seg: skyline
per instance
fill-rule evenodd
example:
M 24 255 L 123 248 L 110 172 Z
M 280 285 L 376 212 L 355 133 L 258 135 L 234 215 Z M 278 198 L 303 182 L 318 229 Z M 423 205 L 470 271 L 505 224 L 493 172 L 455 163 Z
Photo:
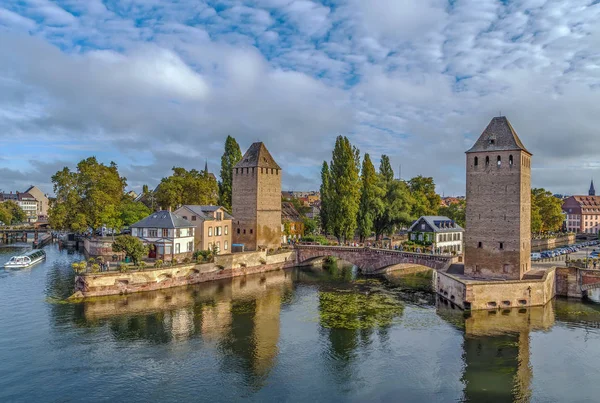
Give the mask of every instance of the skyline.
M 294 0 L 178 2 L 41 0 L 7 1 L 0 8 L 0 49 L 7 57 L 0 61 L 0 190 L 24 190 L 32 183 L 50 193 L 50 176 L 64 166 L 73 167 L 79 160 L 95 154 L 101 162 L 116 161 L 130 188 L 139 192 L 143 183 L 153 187 L 176 166 L 203 169 L 206 157 L 211 171 L 218 175 L 223 144 L 228 133 L 237 139 L 243 152 L 255 141 L 262 140 L 283 168 L 283 189 L 318 190 L 322 160 L 329 161 L 336 135 L 346 135 L 363 153 L 368 152 L 378 167 L 380 154 L 388 154 L 395 171 L 402 164 L 402 177 L 433 176 L 440 194 L 463 195 L 465 191 L 465 153 L 494 116 L 506 115 L 532 154 L 532 185 L 563 194 L 586 194 L 590 179 L 600 176 L 594 150 L 600 143 L 595 133 L 595 109 L 600 81 L 600 57 L 594 51 L 600 44 L 600 3 L 586 1 L 402 1 L 349 2 Z

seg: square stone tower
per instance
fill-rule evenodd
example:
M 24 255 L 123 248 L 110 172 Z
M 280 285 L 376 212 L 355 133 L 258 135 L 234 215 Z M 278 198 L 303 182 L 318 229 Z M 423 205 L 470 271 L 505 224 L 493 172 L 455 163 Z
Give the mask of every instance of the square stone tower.
M 281 244 L 281 169 L 262 142 L 257 142 L 252 144 L 240 161 L 233 169 L 232 196 L 232 214 L 234 218 L 232 240 L 235 244 L 244 244 L 246 250 L 256 250 L 262 248 L 279 248 Z
M 531 153 L 526 149 L 506 117 L 494 117 L 472 148 L 466 152 L 466 211 L 465 262 L 464 271 L 466 275 L 488 278 L 519 279 L 531 268 Z

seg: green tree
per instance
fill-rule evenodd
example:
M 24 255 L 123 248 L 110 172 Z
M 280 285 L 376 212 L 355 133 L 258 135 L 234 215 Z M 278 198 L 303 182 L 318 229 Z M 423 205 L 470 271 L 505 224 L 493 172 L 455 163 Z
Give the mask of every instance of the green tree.
M 303 217 L 304 230 L 304 234 L 307 235 L 313 235 L 317 233 L 318 224 L 316 220 L 307 217 Z
M 439 215 L 448 217 L 454 221 L 459 225 L 465 229 L 466 219 L 465 215 L 466 209 L 466 201 L 463 199 L 457 203 L 453 203 L 448 206 L 441 206 L 438 211 Z
M 212 205 L 217 203 L 218 197 L 218 186 L 214 177 L 204 172 L 200 172 L 194 169 L 189 171 L 180 167 L 174 167 L 172 175 L 166 178 L 163 178 L 156 192 L 156 199 L 160 206 L 165 209 L 170 208 L 175 209 L 182 205 Z
M 411 194 L 414 200 L 413 211 L 412 210 L 413 216 L 418 217 L 426 215 L 437 215 L 440 206 L 441 198 L 435 191 L 435 184 L 432 177 L 424 177 L 420 175 L 413 178 L 408 183 Z
M 67 229 L 80 232 L 86 231 L 89 227 L 95 230 L 105 224 L 110 225 L 118 221 L 118 208 L 122 200 L 124 189 L 126 185 L 126 179 L 120 176 L 116 164 L 112 161 L 108 166 L 98 162 L 94 156 L 78 162 L 77 171 L 73 172 L 66 167 L 52 176 L 52 180 L 56 197 L 50 209 L 49 220 L 52 227 L 58 229 Z
M 22 209 L 16 202 L 12 200 L 8 200 L 0 204 L 0 220 L 6 224 L 16 224 L 21 223 L 27 221 L 27 215 Z
M 386 183 L 390 183 L 393 181 L 394 177 L 394 173 L 388 156 L 387 155 L 383 155 L 381 156 L 379 172 L 381 176 L 383 181 Z
M 384 192 L 380 185 L 381 182 L 371 161 L 369 154 L 365 154 L 363 159 L 360 198 L 360 202 L 357 220 L 358 230 L 360 241 L 363 242 L 366 238 L 370 236 L 374 229 L 374 224 L 375 218 L 381 215 L 384 209 L 384 204 L 382 198 Z M 393 179 L 393 171 L 392 176 Z
M 562 213 L 562 201 L 554 196 L 551 192 L 541 188 L 534 188 L 531 192 L 531 232 L 536 233 L 555 232 L 560 230 L 564 220 L 564 217 Z
M 232 175 L 234 166 L 242 159 L 242 154 L 239 146 L 234 137 L 227 136 L 224 153 L 221 158 L 221 169 L 220 173 L 221 181 L 219 184 L 219 204 L 224 207 L 229 211 L 231 211 L 232 199 Z
M 149 193 L 149 188 L 147 184 L 144 184 L 142 190 L 142 194 L 146 194 Z
M 359 170 L 360 160 L 359 150 L 352 146 L 348 138 L 342 136 L 338 136 L 332 155 L 332 160 L 330 166 L 330 192 L 328 219 L 333 235 L 337 238 L 339 242 L 344 242 L 348 239 L 353 239 L 357 224 L 357 215 L 359 206 L 360 190 Z
M 321 179 L 320 196 L 321 200 L 320 215 L 320 219 L 322 232 L 326 234 L 330 232 L 329 214 L 330 204 L 330 178 L 329 167 L 326 161 L 324 161 L 321 172 Z
M 136 266 L 139 262 L 148 251 L 148 248 L 136 237 L 128 235 L 124 235 L 117 237 L 112 246 L 112 250 L 115 252 L 124 252 L 133 262 Z
M 380 175 L 380 185 L 383 190 L 383 208 L 375 218 L 374 223 L 374 228 L 377 240 L 380 240 L 383 235 L 388 234 L 393 234 L 399 227 L 408 225 L 414 221 L 414 217 L 411 212 L 413 208 L 414 201 L 411 195 L 408 187 L 405 182 L 398 180 L 392 180 L 388 182 L 384 176 Z
M 145 205 L 140 202 L 136 202 L 129 197 L 125 196 L 122 202 L 119 207 L 119 216 L 120 220 L 124 226 L 129 226 L 137 222 L 150 215 L 152 211 Z

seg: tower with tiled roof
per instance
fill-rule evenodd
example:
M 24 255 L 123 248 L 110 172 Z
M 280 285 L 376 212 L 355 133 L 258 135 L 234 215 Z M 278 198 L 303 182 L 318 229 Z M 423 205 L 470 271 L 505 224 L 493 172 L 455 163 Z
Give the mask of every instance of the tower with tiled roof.
M 273 249 L 280 247 L 281 243 L 281 169 L 262 142 L 257 142 L 252 144 L 239 162 L 233 169 L 232 194 L 232 214 L 234 218 L 233 244 L 244 244 L 246 250 Z
M 465 274 L 476 277 L 511 279 L 521 279 L 524 273 L 531 268 L 531 154 L 525 147 L 506 117 L 494 117 L 472 148 L 467 151 L 466 199 Z

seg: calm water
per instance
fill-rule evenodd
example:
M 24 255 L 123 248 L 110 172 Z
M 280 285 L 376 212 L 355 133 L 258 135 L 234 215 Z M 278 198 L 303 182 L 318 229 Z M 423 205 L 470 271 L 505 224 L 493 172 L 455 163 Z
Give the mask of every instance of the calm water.
M 80 304 L 67 304 L 58 302 L 71 292 L 73 277 L 69 263 L 82 257 L 50 245 L 47 262 L 23 271 L 0 271 L 0 401 L 49 402 L 104 401 L 275 401 L 315 402 L 346 401 L 432 402 L 465 401 L 600 402 L 600 307 L 561 300 L 544 308 L 483 312 L 466 317 L 463 313 L 441 304 L 428 292 L 427 279 L 417 277 L 374 280 L 356 279 L 351 269 L 337 268 L 283 271 L 185 288 L 97 300 Z M 0 264 L 16 252 L 0 249 Z

